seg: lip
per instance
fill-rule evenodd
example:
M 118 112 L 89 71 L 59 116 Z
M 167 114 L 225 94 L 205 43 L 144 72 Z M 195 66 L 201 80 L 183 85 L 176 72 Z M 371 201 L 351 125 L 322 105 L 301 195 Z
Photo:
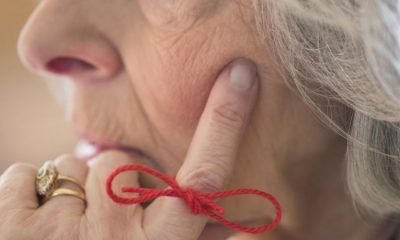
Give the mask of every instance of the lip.
M 79 139 L 75 147 L 74 155 L 79 159 L 87 162 L 106 151 L 113 150 L 121 151 L 137 159 L 143 160 L 143 163 L 163 173 L 166 170 L 161 162 L 156 159 L 153 155 L 136 146 L 119 143 L 118 141 L 112 141 L 110 137 L 97 135 L 92 132 L 84 131 L 83 129 L 76 127 L 75 132 Z
M 141 157 L 145 156 L 143 152 L 135 147 L 131 147 L 114 144 L 110 144 L 106 143 L 96 142 L 86 139 L 80 139 L 76 146 L 75 151 L 75 155 L 79 158 L 83 160 L 88 161 L 93 158 L 105 151 L 112 150 L 117 150 L 125 152 L 131 155 L 135 155 L 136 156 Z
M 75 150 L 75 156 L 80 159 L 87 162 L 104 152 L 111 150 L 115 150 L 124 152 L 129 155 L 134 157 L 136 159 L 141 159 L 148 163 L 153 167 L 160 171 L 164 171 L 163 170 L 162 166 L 149 155 L 145 153 L 140 149 L 134 146 L 129 146 L 123 145 L 116 143 L 112 143 L 104 141 L 97 141 L 87 138 L 81 137 L 76 145 Z

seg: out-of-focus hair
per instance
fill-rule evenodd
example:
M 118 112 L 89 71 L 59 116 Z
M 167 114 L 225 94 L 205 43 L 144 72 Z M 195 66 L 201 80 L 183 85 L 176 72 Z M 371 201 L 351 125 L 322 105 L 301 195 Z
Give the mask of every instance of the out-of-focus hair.
M 382 216 L 400 213 L 400 52 L 400 0 L 253 0 L 256 11 L 257 27 L 266 44 L 271 45 L 289 83 L 312 108 L 319 117 L 333 129 L 348 139 L 347 158 L 348 166 L 347 170 L 348 186 L 355 202 L 364 209 Z M 345 116 L 347 124 L 342 124 L 337 121 L 339 115 Z M 334 107 L 340 105 L 345 107 Z

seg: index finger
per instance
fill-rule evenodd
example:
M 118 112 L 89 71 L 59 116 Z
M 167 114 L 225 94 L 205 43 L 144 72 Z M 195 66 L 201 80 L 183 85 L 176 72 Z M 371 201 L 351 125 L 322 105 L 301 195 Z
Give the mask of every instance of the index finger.
M 201 117 L 186 158 L 176 178 L 180 186 L 184 188 L 190 188 L 199 192 L 213 192 L 221 190 L 230 178 L 234 165 L 239 145 L 248 121 L 250 113 L 254 105 L 257 93 L 258 85 L 255 65 L 248 60 L 240 59 L 230 64 L 220 75 L 211 91 L 206 107 Z M 160 233 L 161 228 L 166 239 L 198 239 L 207 221 L 206 216 L 195 216 L 182 200 L 174 198 L 160 198 L 146 209 L 144 227 L 147 234 Z
M 219 191 L 229 179 L 233 168 L 241 139 L 248 121 L 249 116 L 255 101 L 257 89 L 256 78 L 256 66 L 248 60 L 240 59 L 232 63 L 215 84 L 192 141 L 186 158 L 177 175 L 177 180 L 180 186 L 190 188 L 202 192 L 212 192 Z M 250 84 L 247 89 L 244 82 Z M 232 85 L 232 82 L 240 85 Z

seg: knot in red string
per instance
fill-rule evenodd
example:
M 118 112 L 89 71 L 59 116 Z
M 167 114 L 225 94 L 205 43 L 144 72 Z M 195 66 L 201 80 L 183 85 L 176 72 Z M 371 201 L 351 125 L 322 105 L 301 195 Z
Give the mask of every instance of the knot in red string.
M 178 188 L 180 189 L 174 189 L 180 193 L 176 194 L 183 199 L 188 207 L 189 207 L 194 215 L 202 214 L 206 214 L 210 211 L 214 211 L 219 213 L 220 215 L 224 214 L 224 209 L 216 203 L 213 200 L 213 199 L 194 190 L 189 188 L 190 189 L 184 189 Z
M 239 231 L 251 233 L 259 233 L 272 230 L 278 226 L 282 216 L 282 211 L 279 202 L 270 194 L 254 189 L 239 189 L 221 192 L 209 193 L 202 193 L 189 188 L 181 188 L 174 178 L 171 179 L 159 172 L 146 166 L 136 165 L 125 165 L 113 171 L 109 176 L 106 184 L 108 196 L 114 201 L 121 204 L 136 204 L 150 201 L 162 196 L 165 196 L 181 198 L 191 210 L 192 213 L 196 215 L 201 214 L 206 215 L 216 220 L 229 227 Z M 275 217 L 272 223 L 257 227 L 249 227 L 240 225 L 229 221 L 221 216 L 224 214 L 224 209 L 216 203 L 214 199 L 215 199 L 244 194 L 250 194 L 257 195 L 266 199 L 272 203 L 276 210 Z M 121 173 L 128 171 L 137 171 L 144 172 L 160 179 L 171 187 L 163 190 L 142 188 L 138 187 L 123 187 L 121 192 L 128 193 L 135 193 L 139 194 L 137 197 L 129 198 L 119 196 L 113 192 L 112 185 L 113 180 Z

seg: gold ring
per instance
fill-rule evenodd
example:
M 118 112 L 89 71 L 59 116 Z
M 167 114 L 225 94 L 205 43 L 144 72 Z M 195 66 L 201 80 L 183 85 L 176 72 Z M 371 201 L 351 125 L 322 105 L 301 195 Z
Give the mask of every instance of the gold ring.
M 74 178 L 66 176 L 58 175 L 57 181 L 58 180 L 60 182 L 64 181 L 66 182 L 70 182 L 74 184 L 80 188 L 84 193 L 85 191 L 85 189 L 84 188 L 79 181 Z
M 45 199 L 49 199 L 59 189 L 64 189 L 60 192 L 64 192 L 65 188 L 60 188 L 62 182 L 65 181 L 70 182 L 78 186 L 82 193 L 78 193 L 80 197 L 78 198 L 85 198 L 85 191 L 83 187 L 79 182 L 79 181 L 74 178 L 60 175 L 57 170 L 53 162 L 48 160 L 39 170 L 36 179 L 36 190 L 37 194 L 41 200 Z M 76 196 L 77 194 L 73 193 L 68 195 Z M 75 191 L 67 189 L 70 193 L 71 191 L 75 192 Z M 60 195 L 59 190 L 56 195 Z M 61 195 L 67 195 L 66 193 Z
M 51 199 L 52 198 L 59 196 L 71 196 L 76 197 L 80 199 L 85 202 L 86 202 L 86 198 L 85 194 L 77 191 L 66 188 L 59 188 L 55 190 L 54 191 L 46 200 L 45 198 L 45 202 Z

